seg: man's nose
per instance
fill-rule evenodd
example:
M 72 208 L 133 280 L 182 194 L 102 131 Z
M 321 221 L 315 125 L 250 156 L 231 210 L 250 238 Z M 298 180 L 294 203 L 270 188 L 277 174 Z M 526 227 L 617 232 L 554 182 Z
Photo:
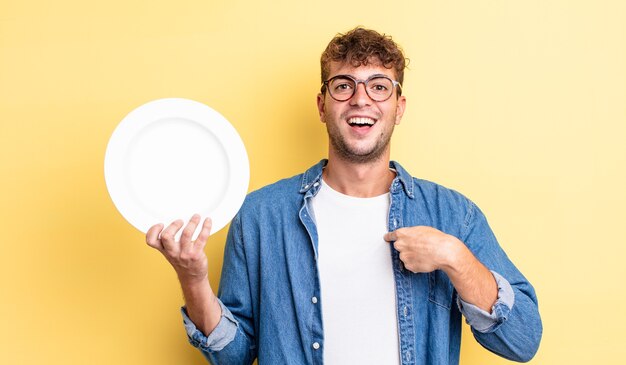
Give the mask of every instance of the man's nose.
M 363 82 L 359 82 L 356 86 L 354 94 L 350 100 L 350 105 L 363 106 L 370 105 L 372 102 L 372 100 L 369 96 L 366 91 L 366 86 Z

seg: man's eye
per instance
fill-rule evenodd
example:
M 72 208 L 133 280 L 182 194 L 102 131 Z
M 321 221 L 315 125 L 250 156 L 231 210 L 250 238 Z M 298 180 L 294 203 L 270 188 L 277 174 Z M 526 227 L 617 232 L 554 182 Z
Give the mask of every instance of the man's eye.
M 370 88 L 372 91 L 381 92 L 387 91 L 388 89 L 387 85 L 379 83 L 378 83 L 370 85 Z
M 344 91 L 349 90 L 353 87 L 348 83 L 340 83 L 335 86 L 335 90 L 340 91 Z

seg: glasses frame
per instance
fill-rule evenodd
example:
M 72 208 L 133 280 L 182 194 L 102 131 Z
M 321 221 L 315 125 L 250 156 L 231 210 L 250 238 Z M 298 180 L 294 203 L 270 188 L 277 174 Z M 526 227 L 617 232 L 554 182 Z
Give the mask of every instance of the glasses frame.
M 370 76 L 364 80 L 357 79 L 351 75 L 343 74 L 339 74 L 341 75 L 336 75 L 323 82 L 321 88 L 321 93 L 324 94 L 328 90 L 329 95 L 335 100 L 341 102 L 350 100 L 354 96 L 359 85 L 361 82 L 364 86 L 366 93 L 370 99 L 376 102 L 383 102 L 389 100 L 393 94 L 393 90 L 387 98 L 381 100 L 377 100 L 370 95 L 367 86 L 372 79 L 383 78 L 390 80 L 395 90 L 396 86 L 399 90 L 399 95 L 403 89 L 401 83 L 392 79 L 386 75 L 382 74 L 375 74 Z M 328 86 L 330 82 L 338 78 L 344 78 L 352 80 L 354 82 L 355 86 L 352 91 L 352 94 L 348 98 L 344 99 L 339 99 L 335 97 Z

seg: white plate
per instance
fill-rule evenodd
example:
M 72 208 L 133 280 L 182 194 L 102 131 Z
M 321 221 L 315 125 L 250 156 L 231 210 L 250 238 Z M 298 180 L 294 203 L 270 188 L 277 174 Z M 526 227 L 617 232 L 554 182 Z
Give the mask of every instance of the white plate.
M 145 233 L 153 224 L 162 223 L 166 225 L 177 219 L 188 221 L 194 212 L 213 220 L 212 234 L 219 231 L 232 219 L 239 209 L 247 192 L 249 180 L 249 162 L 243 142 L 234 128 L 221 114 L 201 103 L 183 98 L 169 98 L 152 101 L 137 108 L 128 114 L 113 132 L 108 144 L 105 157 L 105 178 L 108 191 L 115 205 L 124 218 L 135 227 Z

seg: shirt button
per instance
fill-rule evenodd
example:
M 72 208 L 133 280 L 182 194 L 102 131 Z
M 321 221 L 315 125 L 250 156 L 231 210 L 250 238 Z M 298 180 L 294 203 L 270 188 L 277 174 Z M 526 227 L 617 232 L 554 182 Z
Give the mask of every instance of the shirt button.
M 308 189 L 309 187 L 308 183 L 307 185 L 304 186 L 304 189 Z
M 314 296 L 311 298 L 312 303 L 315 304 L 318 302 L 318 298 Z
M 314 342 L 313 345 L 312 345 L 315 350 L 318 350 L 320 348 L 320 344 L 318 342 Z
M 315 187 L 319 186 L 319 182 L 316 182 L 312 185 Z

